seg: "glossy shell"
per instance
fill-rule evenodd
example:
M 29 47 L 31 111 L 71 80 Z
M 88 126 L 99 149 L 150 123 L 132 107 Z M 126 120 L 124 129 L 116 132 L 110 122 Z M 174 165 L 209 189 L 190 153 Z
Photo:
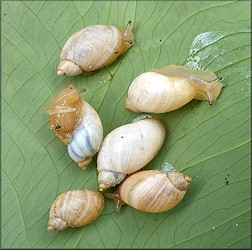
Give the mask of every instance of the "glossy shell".
M 54 201 L 50 209 L 48 225 L 47 230 L 50 231 L 58 230 L 62 230 L 68 227 L 81 227 L 90 223 L 98 217 L 102 211 L 104 207 L 104 198 L 102 194 L 97 191 L 85 190 L 72 190 L 74 191 L 69 191 L 62 194 Z
M 47 111 L 50 117 L 51 128 L 55 133 L 68 147 L 68 152 L 70 156 L 81 168 L 85 169 L 91 161 L 94 154 L 98 151 L 100 146 L 103 139 L 103 129 L 101 121 L 97 113 L 87 102 L 80 98 L 80 93 L 84 90 L 75 88 L 72 84 L 69 84 L 68 88 L 63 89 L 53 100 L 50 107 Z
M 214 73 L 209 71 L 195 70 L 190 69 L 183 66 L 170 65 L 160 69 L 155 69 L 150 72 L 146 72 L 138 76 L 131 84 L 128 90 L 128 95 L 126 99 L 126 108 L 132 111 L 137 112 L 162 113 L 173 111 L 185 105 L 193 99 L 204 100 L 208 100 L 210 105 L 214 101 L 215 101 L 219 94 L 223 85 Z
M 127 27 L 123 30 L 113 26 L 107 25 L 95 25 L 87 27 L 72 35 L 68 40 L 64 46 L 61 53 L 60 57 L 61 61 L 58 67 L 57 75 L 65 75 L 72 76 L 80 74 L 83 72 L 91 72 L 106 66 L 113 62 L 116 58 L 127 51 L 134 43 L 134 38 L 131 29 L 131 21 L 129 21 Z
M 142 168 L 152 160 L 159 151 L 165 140 L 166 132 L 164 125 L 158 120 L 151 118 L 147 118 L 117 128 L 109 133 L 105 138 L 98 153 L 97 161 L 98 177 L 99 190 L 102 191 L 118 184 L 125 178 L 127 174 L 130 174 Z
M 167 211 L 171 209 L 181 202 L 191 181 L 191 177 L 182 174 L 177 172 L 167 174 L 162 171 L 154 170 L 148 170 L 144 171 L 140 171 L 133 174 L 126 178 L 119 186 L 116 193 L 110 194 L 106 194 L 106 197 L 113 198 L 116 203 L 116 207 L 117 213 L 120 209 L 121 205 L 127 204 L 132 207 L 141 211 L 153 213 L 158 213 Z
M 72 135 L 74 131 L 81 121 L 83 115 L 82 106 L 82 100 L 80 97 L 80 93 L 86 90 L 82 89 L 76 89 L 73 85 L 69 83 L 67 88 L 62 89 L 59 94 L 55 96 L 51 103 L 50 107 L 46 110 L 49 115 L 50 121 L 50 127 L 54 132 L 66 145 L 69 144 Z

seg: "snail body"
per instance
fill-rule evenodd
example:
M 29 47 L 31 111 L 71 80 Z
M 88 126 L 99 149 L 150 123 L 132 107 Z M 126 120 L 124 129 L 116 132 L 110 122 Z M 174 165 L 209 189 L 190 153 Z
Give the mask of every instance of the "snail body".
M 53 203 L 50 209 L 49 214 L 49 218 L 47 230 L 50 231 L 58 230 L 62 230 L 68 227 L 81 227 L 90 223 L 98 217 L 102 211 L 104 207 L 104 198 L 102 194 L 98 191 L 86 190 L 73 190 L 61 194 Z
M 61 76 L 63 75 L 74 76 L 82 73 L 83 72 L 91 72 L 106 66 L 110 64 L 119 56 L 125 53 L 130 47 L 134 45 L 134 37 L 132 33 L 131 21 L 129 21 L 127 27 L 123 30 L 113 26 L 109 25 L 95 25 L 87 27 L 72 35 L 68 40 L 64 46 L 61 52 L 60 58 L 61 60 L 58 66 L 57 74 Z
M 126 204 L 134 208 L 145 212 L 156 213 L 165 212 L 171 209 L 181 202 L 191 181 L 191 177 L 182 174 L 177 172 L 167 173 L 157 170 L 143 170 L 135 173 L 126 178 L 118 187 L 115 193 L 106 194 L 107 198 L 112 198 L 116 204 L 116 212 L 120 212 L 119 211 L 122 205 Z
M 71 158 L 83 169 L 87 167 L 91 161 L 94 154 L 98 151 L 103 139 L 103 128 L 99 116 L 89 103 L 80 98 L 80 93 L 85 90 L 76 88 L 71 84 L 69 84 L 68 88 L 63 89 L 53 100 L 50 107 L 47 111 L 50 117 L 51 128 L 55 133 L 67 146 L 68 152 Z
M 202 100 L 208 100 L 210 106 L 216 99 L 218 97 L 223 86 L 218 77 L 212 71 L 194 70 L 190 69 L 184 66 L 169 65 L 160 69 L 154 69 L 139 75 L 131 84 L 128 90 L 128 95 L 126 99 L 126 108 L 134 112 L 139 112 L 162 113 L 173 111 L 185 105 L 193 99 Z
M 128 175 L 142 168 L 146 165 L 153 159 L 160 149 L 164 142 L 166 133 L 164 125 L 158 120 L 151 118 L 147 118 L 128 124 L 124 125 L 115 129 L 108 134 L 103 141 L 98 153 L 97 161 L 98 177 L 99 190 L 102 191 L 118 184 Z

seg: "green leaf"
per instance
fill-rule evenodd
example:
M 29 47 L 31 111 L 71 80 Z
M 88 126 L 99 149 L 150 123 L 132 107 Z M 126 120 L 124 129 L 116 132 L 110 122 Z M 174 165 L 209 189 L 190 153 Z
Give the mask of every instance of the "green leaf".
M 3 1 L 1 6 L 2 28 L 2 122 L 1 126 L 2 142 L 1 183 L 2 211 L 2 228 L 1 248 L 184 248 L 251 248 L 251 136 L 250 123 L 251 95 L 250 74 L 251 57 L 250 24 L 251 1 L 93 1 Z M 70 158 L 64 144 L 48 129 L 49 118 L 45 111 L 56 94 L 66 86 L 67 81 L 71 81 L 78 87 L 84 87 L 88 90 L 81 96 L 98 111 L 103 123 L 105 135 L 115 128 L 130 122 L 139 115 L 125 109 L 125 101 L 128 87 L 135 77 L 152 68 L 164 67 L 169 64 L 186 65 L 191 68 L 211 70 L 223 78 L 224 87 L 216 102 L 210 107 L 206 101 L 194 101 L 173 112 L 153 116 L 161 119 L 168 131 L 164 146 L 153 160 L 144 169 L 160 169 L 166 162 L 172 164 L 177 170 L 193 177 L 192 182 L 184 199 L 177 207 L 165 213 L 155 214 L 140 212 L 128 206 L 123 206 L 119 214 L 115 213 L 115 208 L 112 200 L 106 200 L 106 204 L 101 216 L 94 222 L 82 228 L 69 229 L 59 232 L 50 232 L 46 231 L 49 208 L 56 197 L 66 191 L 76 189 L 97 189 L 96 157 L 86 171 L 82 171 Z M 84 27 L 95 24 L 110 24 L 115 26 L 124 27 L 129 19 L 133 21 L 136 44 L 125 54 L 117 59 L 114 63 L 91 76 L 57 77 L 56 70 L 61 49 L 70 35 Z

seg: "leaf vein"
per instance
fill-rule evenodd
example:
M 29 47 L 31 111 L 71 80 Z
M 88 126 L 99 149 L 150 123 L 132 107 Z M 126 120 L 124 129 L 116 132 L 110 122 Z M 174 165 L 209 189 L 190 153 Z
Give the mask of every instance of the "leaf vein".
M 31 247 L 33 247 L 29 237 L 28 234 L 26 225 L 25 221 L 24 214 L 20 198 L 17 190 L 14 184 L 11 179 L 8 175 L 4 169 L 3 167 L 2 170 L 8 179 L 10 184 L 11 184 L 16 195 L 19 205 L 21 214 L 22 214 L 22 217 L 24 225 L 26 236 L 29 243 Z

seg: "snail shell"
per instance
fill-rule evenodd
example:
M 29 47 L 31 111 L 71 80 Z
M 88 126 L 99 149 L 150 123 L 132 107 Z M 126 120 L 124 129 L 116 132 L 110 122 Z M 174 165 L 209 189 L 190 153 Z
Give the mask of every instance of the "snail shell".
M 99 216 L 102 211 L 104 207 L 104 198 L 102 194 L 97 191 L 85 190 L 73 190 L 61 194 L 53 203 L 50 209 L 48 225 L 47 230 L 50 231 L 58 230 L 62 230 L 68 227 L 81 227 L 92 222 Z
M 146 72 L 138 76 L 131 84 L 128 90 L 128 96 L 126 99 L 126 108 L 132 111 L 137 112 L 163 113 L 175 110 L 185 105 L 193 99 L 202 100 L 208 100 L 210 105 L 216 100 L 223 86 L 220 81 L 221 77 L 218 78 L 212 71 L 194 70 L 190 69 L 184 66 L 168 65 L 169 66 L 159 69 L 155 69 L 150 72 Z
M 165 140 L 166 132 L 164 125 L 158 120 L 151 118 L 146 118 L 117 128 L 109 133 L 105 138 L 99 150 L 97 160 L 98 178 L 99 190 L 102 191 L 118 184 L 125 178 L 127 174 L 130 174 L 142 168 L 152 160 L 159 151 Z
M 116 210 L 118 213 L 122 205 L 126 204 L 132 207 L 141 211 L 153 213 L 158 213 L 167 211 L 171 209 L 181 202 L 191 181 L 191 177 L 181 174 L 183 173 L 173 172 L 167 174 L 162 171 L 154 170 L 146 170 L 144 171 L 139 171 L 133 174 L 128 177 L 120 184 L 115 193 L 105 194 L 108 198 L 112 198 L 116 204 Z
M 113 26 L 107 25 L 95 25 L 87 27 L 72 35 L 68 40 L 64 46 L 61 53 L 60 58 L 61 60 L 58 66 L 57 74 L 61 76 L 63 75 L 74 76 L 82 73 L 83 71 L 86 72 L 94 71 L 110 64 L 119 56 L 126 52 L 130 47 L 134 45 L 134 37 L 132 33 L 131 21 L 129 21 L 127 27 L 123 30 Z
M 98 151 L 103 139 L 103 129 L 101 121 L 98 114 L 87 102 L 80 98 L 80 92 L 85 91 L 82 89 L 77 89 L 70 82 L 68 88 L 63 89 L 53 100 L 50 107 L 47 111 L 50 117 L 51 128 L 55 133 L 67 146 L 68 152 L 71 158 L 83 169 L 87 168 L 92 159 L 93 155 Z

